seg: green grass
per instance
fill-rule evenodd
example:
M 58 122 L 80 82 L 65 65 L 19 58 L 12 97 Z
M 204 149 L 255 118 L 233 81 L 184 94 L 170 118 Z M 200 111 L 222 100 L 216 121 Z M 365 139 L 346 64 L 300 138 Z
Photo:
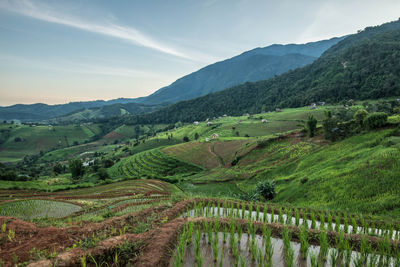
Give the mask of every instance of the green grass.
M 244 194 L 234 183 L 226 182 L 211 182 L 200 184 L 191 183 L 190 181 L 186 181 L 181 183 L 177 184 L 178 187 L 183 190 L 186 194 L 194 196 L 201 196 L 224 197 L 238 197 Z

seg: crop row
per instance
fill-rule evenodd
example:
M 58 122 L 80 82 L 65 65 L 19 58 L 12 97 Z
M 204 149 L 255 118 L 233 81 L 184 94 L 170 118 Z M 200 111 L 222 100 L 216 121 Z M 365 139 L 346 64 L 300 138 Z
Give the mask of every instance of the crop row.
M 366 238 L 362 237 L 360 245 L 355 251 L 349 238 L 346 238 L 344 234 L 339 234 L 336 238 L 332 238 L 327 231 L 321 231 L 317 234 L 309 232 L 304 226 L 297 232 L 288 226 L 278 227 L 263 223 L 260 230 L 260 224 L 251 221 L 241 222 L 233 219 L 220 221 L 219 219 L 209 220 L 205 219 L 200 221 L 189 221 L 183 229 L 183 233 L 179 236 L 176 250 L 173 256 L 173 266 L 283 266 L 322 266 L 326 265 L 333 266 L 400 266 L 400 253 L 396 252 L 388 239 L 384 239 L 376 245 L 369 242 Z
M 192 173 L 201 171 L 201 168 L 191 164 L 184 162 L 173 157 L 167 155 L 163 153 L 159 150 L 151 150 L 149 151 L 141 152 L 126 159 L 121 161 L 114 169 L 117 168 L 117 173 L 120 175 L 126 176 L 134 178 L 160 178 L 177 174 Z
M 374 221 L 368 221 L 345 215 L 343 217 L 321 214 L 315 212 L 305 213 L 298 209 L 292 208 L 287 209 L 282 207 L 277 208 L 273 207 L 255 205 L 242 202 L 243 203 L 225 201 L 221 202 L 215 202 L 210 201 L 195 203 L 193 209 L 187 211 L 186 215 L 193 217 L 227 217 L 237 219 L 246 219 L 270 223 L 276 223 L 299 226 L 303 226 L 312 229 L 325 230 L 339 232 L 343 232 L 347 234 L 365 234 L 373 236 L 388 237 L 391 239 L 400 239 L 400 231 L 394 228 L 393 224 L 387 225 L 381 225 L 377 226 Z

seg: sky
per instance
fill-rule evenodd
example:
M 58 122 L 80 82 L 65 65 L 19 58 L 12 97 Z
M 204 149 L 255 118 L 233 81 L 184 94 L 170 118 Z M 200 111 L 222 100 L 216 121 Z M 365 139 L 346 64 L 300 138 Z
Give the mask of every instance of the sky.
M 276 43 L 306 43 L 354 33 L 368 26 L 373 26 L 399 19 L 400 0 L 173 0 L 114 0 L 71 0 L 67 1 L 49 0 L 0 0 L 0 107 L 20 103 L 26 104 L 35 103 L 59 104 L 73 101 L 108 100 L 122 97 L 131 98 L 146 96 L 184 76 L 214 62 L 226 59 L 257 47 L 263 47 Z

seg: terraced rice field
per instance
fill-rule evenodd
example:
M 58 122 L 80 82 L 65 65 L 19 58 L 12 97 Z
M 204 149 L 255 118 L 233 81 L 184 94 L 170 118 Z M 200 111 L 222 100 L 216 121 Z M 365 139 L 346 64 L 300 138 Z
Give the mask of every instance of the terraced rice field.
M 400 266 L 399 222 L 386 222 L 355 214 L 332 213 L 324 211 L 305 208 L 298 208 L 268 204 L 218 199 L 190 199 L 178 202 L 158 199 L 152 195 L 146 198 L 143 194 L 134 198 L 115 198 L 105 210 L 97 209 L 98 216 L 122 206 L 148 201 L 154 202 L 137 206 L 129 206 L 124 213 L 117 213 L 100 223 L 81 222 L 71 215 L 72 224 L 63 229 L 53 228 L 39 228 L 8 217 L 0 217 L 2 228 L 2 240 L 0 257 L 7 266 L 11 266 L 12 260 L 8 251 L 15 251 L 19 258 L 32 266 L 224 266 Z M 46 244 L 58 244 L 58 248 L 51 257 L 43 251 L 48 251 L 50 246 L 37 242 L 47 231 L 52 231 L 54 237 L 65 241 L 64 245 L 48 240 Z M 29 238 L 28 232 L 32 238 L 22 246 L 18 245 L 22 238 Z M 35 250 L 27 244 L 36 244 Z
M 57 218 L 64 217 L 81 210 L 80 206 L 69 203 L 57 201 L 43 200 L 38 200 L 33 199 L 29 200 L 12 201 L 0 205 L 0 216 L 4 216 L 17 217 L 26 220 L 42 218 L 44 217 L 49 218 Z
M 111 175 L 115 177 L 144 178 L 155 178 L 162 179 L 167 176 L 180 175 L 190 175 L 202 171 L 202 168 L 193 164 L 188 163 L 166 154 L 158 149 L 152 149 L 154 150 L 145 151 L 124 159 L 113 166 L 109 171 Z

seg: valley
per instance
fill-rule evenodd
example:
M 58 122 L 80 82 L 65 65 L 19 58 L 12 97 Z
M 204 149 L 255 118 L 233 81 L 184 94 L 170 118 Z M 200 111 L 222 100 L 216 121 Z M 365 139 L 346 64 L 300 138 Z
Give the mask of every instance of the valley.
M 400 19 L 377 26 L 368 27 L 353 34 L 302 44 L 271 45 L 246 51 L 236 56 L 205 66 L 144 97 L 101 100 L 52 105 L 38 104 L 0 107 L 0 265 L 37 267 L 58 266 L 175 266 L 255 266 L 314 267 L 321 266 L 344 267 L 400 266 Z M 150 51 L 180 58 L 179 65 L 194 59 L 172 49 L 166 48 L 136 31 L 115 26 L 104 32 L 105 26 L 94 27 L 85 25 L 77 28 L 90 29 L 137 44 L 131 34 L 144 40 Z M 145 71 L 118 69 L 118 72 L 97 70 L 102 76 L 134 77 L 155 75 Z

